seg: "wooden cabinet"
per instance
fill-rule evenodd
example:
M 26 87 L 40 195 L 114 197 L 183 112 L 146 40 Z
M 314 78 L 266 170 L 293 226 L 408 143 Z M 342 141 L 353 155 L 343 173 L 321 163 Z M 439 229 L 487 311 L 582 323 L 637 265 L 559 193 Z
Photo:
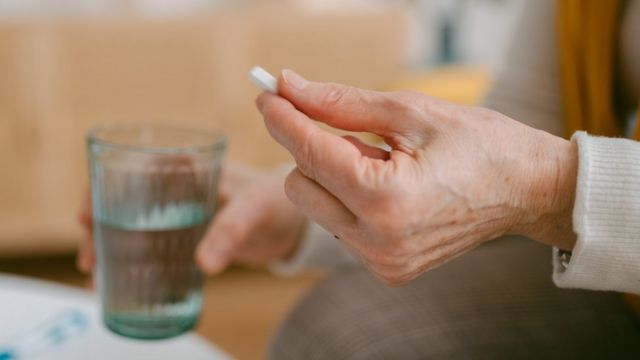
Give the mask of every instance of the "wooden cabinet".
M 0 201 L 0 256 L 72 251 L 82 235 L 76 220 L 77 209 L 87 185 L 84 134 L 89 127 L 104 123 L 127 122 L 164 122 L 222 131 L 231 139 L 228 158 L 260 166 L 269 166 L 289 160 L 288 155 L 270 139 L 254 106 L 254 98 L 258 92 L 247 80 L 247 71 L 256 63 L 273 72 L 289 66 L 313 79 L 343 82 L 370 88 L 382 87 L 394 79 L 401 65 L 404 52 L 404 14 L 401 8 L 353 12 L 311 12 L 284 7 L 262 6 L 227 9 L 196 17 L 163 19 L 115 18 L 0 24 Z

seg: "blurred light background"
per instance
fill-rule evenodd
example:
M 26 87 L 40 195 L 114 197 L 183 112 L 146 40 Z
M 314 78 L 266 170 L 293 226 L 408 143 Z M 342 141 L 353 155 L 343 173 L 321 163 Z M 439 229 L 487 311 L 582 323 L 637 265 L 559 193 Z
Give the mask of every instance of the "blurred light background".
M 291 160 L 269 137 L 252 102 L 258 92 L 247 80 L 247 71 L 256 63 L 275 73 L 284 68 L 292 68 L 312 79 L 338 82 L 380 90 L 411 88 L 462 103 L 479 103 L 510 41 L 523 0 L 179 0 L 0 0 L 0 207 L 0 271 L 21 271 L 76 284 L 80 275 L 69 272 L 57 278 L 43 258 L 71 259 L 82 233 L 75 216 L 87 185 L 84 135 L 89 126 L 118 122 L 167 122 L 222 131 L 231 139 L 228 159 L 264 168 Z M 247 311 L 252 304 L 228 298 L 239 310 L 223 319 L 203 320 L 203 334 L 242 358 L 260 354 L 275 324 L 298 294 L 314 280 L 280 283 L 266 275 L 234 273 L 219 281 L 237 291 L 244 280 L 251 288 L 274 290 L 272 307 Z M 256 346 L 235 346 L 233 333 L 228 331 L 230 323 L 245 324 L 232 314 L 251 318 Z

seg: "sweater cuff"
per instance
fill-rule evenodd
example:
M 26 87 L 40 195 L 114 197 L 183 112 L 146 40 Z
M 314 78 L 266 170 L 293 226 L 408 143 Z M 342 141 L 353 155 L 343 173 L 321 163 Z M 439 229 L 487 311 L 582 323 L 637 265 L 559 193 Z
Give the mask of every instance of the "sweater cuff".
M 331 234 L 319 225 L 311 221 L 309 221 L 303 238 L 298 248 L 292 257 L 283 261 L 276 261 L 269 266 L 269 270 L 273 273 L 279 276 L 288 277 L 293 276 L 304 271 L 332 269 L 355 263 L 355 261 L 352 257 Z
M 560 287 L 640 293 L 640 144 L 627 139 L 590 136 L 584 132 L 576 132 L 571 140 L 577 143 L 579 150 L 578 176 L 573 217 L 574 230 L 578 237 L 569 263 L 566 267 L 561 264 L 558 248 L 553 251 L 554 282 Z

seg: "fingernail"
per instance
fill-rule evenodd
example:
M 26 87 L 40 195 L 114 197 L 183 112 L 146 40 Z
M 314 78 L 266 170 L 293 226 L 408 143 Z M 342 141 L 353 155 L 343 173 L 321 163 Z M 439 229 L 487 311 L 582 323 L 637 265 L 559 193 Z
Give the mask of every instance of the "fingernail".
M 293 87 L 299 89 L 303 89 L 308 83 L 308 81 L 304 78 L 298 74 L 291 70 L 287 69 L 285 69 L 282 73 L 283 78 L 285 82 L 285 83 L 289 84 Z

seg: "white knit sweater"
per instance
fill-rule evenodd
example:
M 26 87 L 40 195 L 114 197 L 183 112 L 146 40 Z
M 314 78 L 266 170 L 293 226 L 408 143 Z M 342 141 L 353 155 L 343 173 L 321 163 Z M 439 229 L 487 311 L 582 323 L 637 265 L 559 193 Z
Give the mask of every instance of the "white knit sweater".
M 573 215 L 574 230 L 578 235 L 568 268 L 564 269 L 558 258 L 558 250 L 554 248 L 554 281 L 559 287 L 581 288 L 597 290 L 613 290 L 640 294 L 640 143 L 624 139 L 615 139 L 590 136 L 583 132 L 578 132 L 573 137 L 579 148 L 579 163 L 575 205 Z
M 632 140 L 595 137 L 579 131 L 572 137 L 579 147 L 579 164 L 576 195 L 573 217 L 574 230 L 578 237 L 566 270 L 560 263 L 557 249 L 554 249 L 553 261 L 554 267 L 553 279 L 559 287 L 619 291 L 640 294 L 640 143 Z M 559 135 L 563 132 L 563 120 L 555 42 L 554 0 L 528 1 L 519 28 L 514 38 L 513 45 L 486 100 L 486 105 L 531 126 Z M 354 261 L 332 236 L 314 223 L 308 226 L 307 233 L 297 253 L 289 261 L 273 264 L 272 270 L 279 275 L 292 275 L 303 269 L 335 267 Z M 621 65 L 625 87 L 623 91 L 631 100 L 640 97 L 640 63 L 636 60 L 640 58 L 640 29 L 634 28 L 640 26 L 640 0 L 633 0 L 628 3 L 621 34 Z

